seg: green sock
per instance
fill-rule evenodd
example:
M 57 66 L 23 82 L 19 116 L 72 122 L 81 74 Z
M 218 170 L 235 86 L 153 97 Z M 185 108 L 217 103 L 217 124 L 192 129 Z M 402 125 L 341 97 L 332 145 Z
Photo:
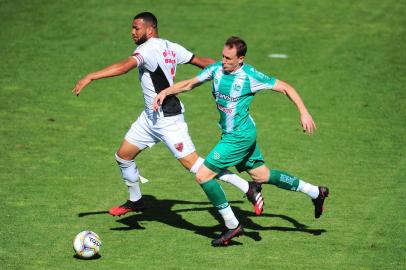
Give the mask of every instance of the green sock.
M 229 206 L 229 204 L 227 200 L 224 192 L 222 188 L 216 180 L 212 179 L 200 185 L 213 205 L 219 210 L 223 209 Z
M 284 189 L 296 191 L 299 185 L 299 180 L 297 177 L 290 175 L 287 173 L 283 171 L 277 170 L 270 170 L 270 176 L 268 182 L 270 184 L 272 184 Z

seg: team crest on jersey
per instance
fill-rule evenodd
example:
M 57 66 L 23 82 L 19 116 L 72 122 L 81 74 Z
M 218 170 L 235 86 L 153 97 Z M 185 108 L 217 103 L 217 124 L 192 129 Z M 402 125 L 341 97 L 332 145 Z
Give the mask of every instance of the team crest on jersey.
M 238 84 L 234 84 L 233 86 L 233 90 L 237 91 L 241 91 L 242 86 Z
M 221 156 L 219 155 L 221 154 L 215 151 L 213 155 L 215 160 L 221 159 L 220 158 Z
M 180 152 L 184 151 L 183 150 L 183 143 L 181 142 L 182 143 L 177 143 L 174 145 L 176 150 L 178 150 Z

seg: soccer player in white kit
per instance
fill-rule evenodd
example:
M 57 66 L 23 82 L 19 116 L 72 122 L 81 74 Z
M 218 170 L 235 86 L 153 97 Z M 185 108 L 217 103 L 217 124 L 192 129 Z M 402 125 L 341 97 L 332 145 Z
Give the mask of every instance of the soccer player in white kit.
M 164 143 L 183 166 L 194 174 L 205 161 L 198 155 L 188 132 L 188 128 L 184 118 L 184 107 L 178 98 L 174 95 L 168 97 L 157 112 L 153 111 L 153 102 L 156 95 L 162 90 L 172 85 L 176 72 L 177 64 L 192 64 L 198 67 L 203 68 L 215 62 L 214 60 L 195 56 L 180 45 L 158 37 L 158 23 L 156 18 L 152 13 L 142 12 L 135 16 L 132 25 L 132 38 L 138 46 L 134 52 L 129 58 L 98 71 L 88 74 L 78 82 L 72 91 L 77 95 L 90 83 L 94 80 L 121 75 L 136 67 L 139 69 L 139 77 L 144 97 L 144 110 L 128 131 L 120 147 L 114 156 L 120 168 L 124 182 L 128 186 L 129 198 L 124 204 L 110 209 L 109 213 L 114 216 L 119 216 L 132 211 L 138 212 L 145 210 L 139 183 L 140 174 L 134 159 L 140 153 L 147 147 L 151 147 L 160 141 Z M 231 183 L 242 190 L 253 205 L 256 214 L 260 215 L 263 210 L 263 201 L 261 193 L 261 186 L 253 182 L 249 182 L 226 170 L 218 174 L 218 179 Z

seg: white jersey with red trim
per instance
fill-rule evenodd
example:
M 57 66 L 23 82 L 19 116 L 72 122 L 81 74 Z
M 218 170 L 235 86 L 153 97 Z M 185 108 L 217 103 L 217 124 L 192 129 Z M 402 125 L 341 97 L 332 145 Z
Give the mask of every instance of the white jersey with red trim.
M 177 64 L 182 64 L 189 63 L 195 55 L 180 45 L 161 38 L 150 38 L 144 43 L 138 46 L 131 56 L 138 61 L 139 74 L 139 78 L 143 92 L 144 98 L 144 109 L 148 117 L 152 118 L 154 114 L 153 109 L 153 102 L 155 97 L 159 92 L 173 84 L 176 71 Z M 180 114 L 184 112 L 184 108 L 183 105 L 177 97 L 173 95 L 166 98 L 158 112 L 158 116 L 172 116 Z

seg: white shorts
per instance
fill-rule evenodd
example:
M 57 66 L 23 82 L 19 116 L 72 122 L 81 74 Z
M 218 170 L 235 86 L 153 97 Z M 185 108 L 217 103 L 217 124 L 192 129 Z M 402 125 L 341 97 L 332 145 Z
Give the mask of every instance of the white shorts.
M 165 117 L 159 117 L 152 119 L 148 118 L 144 110 L 136 121 L 132 125 L 125 136 L 125 140 L 142 150 L 147 147 L 151 147 L 160 141 L 163 142 L 177 159 L 182 158 L 194 152 L 195 151 L 195 147 L 188 132 L 188 127 L 184 119 L 184 115 L 180 114 L 175 116 Z

